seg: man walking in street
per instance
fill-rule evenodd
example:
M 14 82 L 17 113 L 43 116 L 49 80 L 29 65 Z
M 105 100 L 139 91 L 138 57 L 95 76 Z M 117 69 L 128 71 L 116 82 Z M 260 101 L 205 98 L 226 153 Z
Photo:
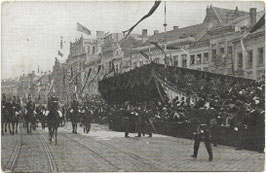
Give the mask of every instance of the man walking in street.
M 209 156 L 209 161 L 212 161 L 213 159 L 213 155 L 211 145 L 210 126 L 210 122 L 209 124 L 208 118 L 206 114 L 206 110 L 204 109 L 200 109 L 199 112 L 199 117 L 201 118 L 197 118 L 195 122 L 196 127 L 194 147 L 194 154 L 190 157 L 197 158 L 199 148 L 200 144 L 200 142 L 204 142 Z

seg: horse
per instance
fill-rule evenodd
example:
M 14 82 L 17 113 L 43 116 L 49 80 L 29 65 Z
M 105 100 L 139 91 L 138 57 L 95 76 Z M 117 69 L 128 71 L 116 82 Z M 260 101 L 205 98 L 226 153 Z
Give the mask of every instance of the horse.
M 54 136 L 55 144 L 57 144 L 57 133 L 60 121 L 60 117 L 62 117 L 62 113 L 61 112 L 54 109 L 50 110 L 47 116 L 47 124 L 49 132 L 49 141 L 52 142 L 52 139 Z
M 70 109 L 70 113 L 69 111 L 70 116 L 70 120 L 72 124 L 72 133 L 77 134 L 77 125 L 80 120 L 79 118 L 80 116 L 79 117 L 79 113 L 78 109 Z
M 82 109 L 81 112 L 81 121 L 84 126 L 83 130 L 85 134 L 85 131 L 88 135 L 89 130 L 90 132 L 91 124 L 92 110 L 88 110 L 90 109 L 87 107 L 86 107 Z
M 16 128 L 16 134 L 17 132 L 19 118 L 18 114 L 19 114 L 17 110 L 16 112 L 16 107 L 10 103 L 8 103 L 6 104 L 7 112 L 7 121 L 10 134 L 14 135 L 15 131 Z
M 6 133 L 7 131 L 7 123 L 8 125 L 7 120 L 8 112 L 6 108 L 6 105 L 2 105 L 1 114 L 1 131 L 3 135 L 5 131 Z

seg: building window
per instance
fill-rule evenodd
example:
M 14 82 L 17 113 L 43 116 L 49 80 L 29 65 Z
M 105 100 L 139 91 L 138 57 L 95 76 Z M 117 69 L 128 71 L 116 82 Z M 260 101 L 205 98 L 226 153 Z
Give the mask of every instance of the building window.
M 133 67 L 136 68 L 137 66 L 137 62 L 133 62 Z
M 178 64 L 178 55 L 173 57 L 174 59 L 174 66 L 176 66 L 177 68 Z
M 242 69 L 243 63 L 243 57 L 242 53 L 238 53 L 238 68 L 241 69 Z
M 247 68 L 252 68 L 253 62 L 253 51 L 251 50 L 249 51 L 248 52 L 248 59 L 246 60 L 248 60 L 247 64 Z
M 264 64 L 264 60 L 263 62 L 264 59 L 264 55 L 263 57 L 264 52 L 263 48 L 258 48 L 258 66 L 259 66 Z
M 209 59 L 208 54 L 209 53 L 204 53 L 204 58 L 203 56 L 204 60 L 203 58 L 204 63 L 208 63 L 208 57 Z
M 216 48 L 216 44 L 212 45 L 212 59 L 216 59 L 216 52 L 217 54 Z
M 93 46 L 92 54 L 95 54 L 95 46 Z
M 110 73 L 113 69 L 112 65 L 112 61 L 110 61 L 109 64 L 109 71 Z
M 186 68 L 187 66 L 187 56 L 188 55 L 185 54 L 181 55 L 182 59 L 182 67 Z
M 233 51 L 233 50 L 232 46 L 229 46 L 228 49 L 228 55 L 232 55 Z
M 195 65 L 195 55 L 191 55 L 190 58 L 190 65 Z
M 155 63 L 159 63 L 159 58 L 155 58 L 154 61 Z
M 141 67 L 143 65 L 143 61 L 142 61 L 139 62 Z
M 197 65 L 200 64 L 201 64 L 201 54 L 197 54 L 197 62 L 196 60 Z
M 221 49 L 220 47 L 220 58 L 225 58 L 225 50 L 223 46 Z
M 118 73 L 119 72 L 118 63 L 115 68 L 115 72 Z

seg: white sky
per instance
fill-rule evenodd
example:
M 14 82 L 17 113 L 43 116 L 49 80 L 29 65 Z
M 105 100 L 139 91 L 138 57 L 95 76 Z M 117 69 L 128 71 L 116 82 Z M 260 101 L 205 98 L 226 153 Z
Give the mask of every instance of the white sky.
M 69 43 L 82 35 L 76 29 L 77 21 L 92 31 L 92 36 L 84 36 L 90 38 L 94 37 L 97 30 L 108 32 L 119 32 L 126 30 L 134 24 L 144 15 L 150 10 L 155 2 L 11 2 L 2 4 L 2 58 L 1 64 L 2 79 L 18 76 L 23 73 L 27 73 L 33 70 L 37 71 L 39 65 L 41 70 L 46 71 L 51 70 L 54 62 L 54 57 L 58 57 L 56 52 L 59 50 L 60 36 L 64 37 L 65 44 L 63 49 L 64 59 L 68 56 Z M 240 10 L 249 11 L 249 8 L 256 7 L 258 12 L 264 10 L 264 6 L 263 2 L 245 2 L 241 1 L 213 2 L 173 2 L 167 2 L 167 30 L 171 30 L 174 25 L 181 27 L 201 23 L 206 13 L 206 7 L 211 4 L 215 7 L 234 9 L 237 5 Z M 138 25 L 132 33 L 140 33 L 143 28 L 148 29 L 148 33 L 152 34 L 154 29 L 163 32 L 164 10 L 164 3 L 161 3 L 153 15 Z M 63 60 L 60 56 L 58 59 Z

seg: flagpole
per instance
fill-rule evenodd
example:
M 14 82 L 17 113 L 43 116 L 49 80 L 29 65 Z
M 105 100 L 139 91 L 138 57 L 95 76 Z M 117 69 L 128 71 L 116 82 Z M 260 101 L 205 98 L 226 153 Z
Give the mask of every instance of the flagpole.
M 163 23 L 164 29 L 164 49 L 166 52 L 166 25 L 167 27 L 166 18 L 166 1 L 164 1 L 164 25 Z M 165 61 L 165 66 L 167 66 L 166 54 L 164 55 L 165 57 L 164 56 Z

